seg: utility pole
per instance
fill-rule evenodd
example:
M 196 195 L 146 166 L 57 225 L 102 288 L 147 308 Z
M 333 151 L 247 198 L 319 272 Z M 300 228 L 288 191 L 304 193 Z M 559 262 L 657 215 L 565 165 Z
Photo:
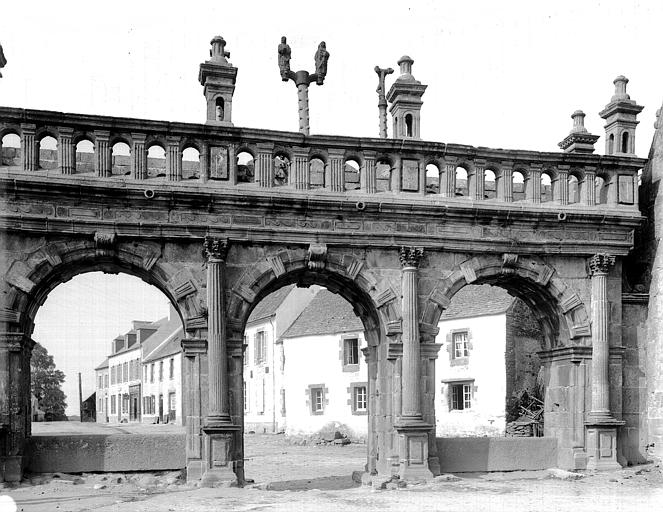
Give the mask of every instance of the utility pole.
M 81 372 L 79 372 L 78 375 L 79 396 L 79 411 L 80 421 L 83 422 L 83 406 L 82 389 Z

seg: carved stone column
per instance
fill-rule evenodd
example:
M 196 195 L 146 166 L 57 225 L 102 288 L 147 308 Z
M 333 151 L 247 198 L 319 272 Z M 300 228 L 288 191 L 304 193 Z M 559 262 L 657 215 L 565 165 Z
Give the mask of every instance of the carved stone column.
M 167 143 L 166 168 L 166 173 L 168 181 L 181 181 L 182 177 L 182 154 L 180 150 L 180 140 L 177 138 L 168 138 Z
M 21 480 L 25 462 L 25 448 L 26 440 L 30 433 L 30 369 L 29 365 L 34 341 L 27 336 L 20 332 L 5 332 L 0 334 L 0 401 L 0 481 L 17 482 Z
M 468 179 L 470 180 L 470 188 L 469 192 L 470 196 L 473 200 L 484 200 L 485 190 L 485 170 L 486 162 L 483 160 L 475 160 L 474 164 L 469 171 Z
M 443 175 L 442 183 L 440 185 L 440 192 L 443 197 L 455 197 L 456 177 L 456 171 L 457 163 L 454 158 L 453 160 L 448 158 L 445 162 L 445 171 Z
M 377 441 L 377 427 L 376 423 L 378 418 L 377 409 L 377 370 L 378 366 L 377 357 L 377 347 L 373 346 L 368 346 L 362 349 L 368 369 L 368 384 L 367 388 L 368 406 L 369 415 L 368 420 L 367 447 L 368 453 L 366 471 L 372 475 L 377 474 L 377 456 L 378 452 Z
M 328 151 L 329 159 L 328 165 L 329 171 L 329 180 L 326 176 L 325 182 L 328 183 L 328 187 L 334 192 L 343 192 L 345 180 L 344 171 L 344 150 L 337 150 L 331 149 Z
M 296 189 L 301 190 L 305 190 L 309 188 L 309 181 L 310 183 L 309 173 L 308 150 L 305 148 L 293 148 L 293 163 L 292 168 L 294 171 L 294 184 Z
M 541 184 L 542 164 L 531 164 L 529 171 L 529 175 L 526 179 L 526 199 L 531 202 L 536 204 L 541 203 Z
M 503 162 L 502 164 L 501 175 L 499 180 L 499 184 L 497 192 L 497 198 L 506 202 L 513 202 L 513 164 L 510 162 Z
M 595 187 L 596 167 L 586 166 L 584 170 L 584 178 L 582 186 L 582 196 L 580 199 L 581 202 L 586 205 L 593 206 L 596 204 L 596 191 Z
M 35 138 L 36 126 L 33 124 L 21 124 L 21 139 L 22 161 L 23 171 L 33 171 L 37 170 L 39 161 L 38 148 L 35 142 Z
M 205 447 L 206 471 L 203 477 L 203 485 L 209 486 L 235 479 L 232 456 L 234 432 L 240 428 L 232 423 L 229 406 L 228 371 L 228 358 L 226 342 L 225 296 L 224 285 L 225 259 L 228 248 L 228 241 L 209 237 L 205 237 L 204 247 L 207 258 L 208 353 L 208 410 L 203 429 L 205 436 Z
M 556 183 L 554 188 L 555 192 L 555 196 L 557 196 L 553 198 L 558 201 L 562 205 L 568 204 L 569 195 L 568 184 L 568 175 L 570 166 L 566 165 L 559 165 L 558 168 Z
M 109 131 L 94 131 L 95 139 L 95 166 L 97 177 L 110 177 L 112 173 L 112 158 L 111 149 L 109 145 L 110 133 Z
M 134 179 L 143 180 L 148 178 L 147 152 L 145 147 L 146 139 L 146 135 L 141 133 L 132 133 L 133 148 L 131 152 L 132 176 Z
M 208 143 L 202 143 L 200 147 L 199 158 L 199 178 L 202 183 L 206 183 L 209 179 L 210 170 L 209 155 L 210 151 Z M 230 159 L 228 163 L 230 164 Z M 230 169 L 229 174 L 230 176 Z
M 183 356 L 183 372 L 182 385 L 184 413 L 186 420 L 186 459 L 187 481 L 197 481 L 201 479 L 205 471 L 205 464 L 203 459 L 202 404 L 201 390 L 202 365 L 201 359 L 207 352 L 207 341 L 203 339 L 186 338 L 181 341 Z
M 399 474 L 402 479 L 415 479 L 432 477 L 428 464 L 428 434 L 432 426 L 423 421 L 421 403 L 421 353 L 418 318 L 418 295 L 417 274 L 419 263 L 423 255 L 423 248 L 401 247 L 400 256 L 402 268 L 402 369 L 402 410 L 395 426 L 399 436 L 399 455 L 400 461 Z
M 75 149 L 72 143 L 73 132 L 73 128 L 66 127 L 62 127 L 57 131 L 59 132 L 58 151 L 58 161 L 61 173 L 68 175 L 75 173 Z
M 363 164 L 363 168 L 360 174 L 361 186 L 361 191 L 367 193 L 371 194 L 376 192 L 376 161 L 375 163 L 376 156 L 375 152 L 364 152 Z
M 260 187 L 272 187 L 274 179 L 273 162 L 272 154 L 273 154 L 274 145 L 270 143 L 257 143 L 258 152 L 255 170 L 255 180 Z
M 607 297 L 607 279 L 610 267 L 614 265 L 615 257 L 607 254 L 596 254 L 589 261 L 592 293 L 591 304 L 592 328 L 591 401 L 591 408 L 586 423 L 586 429 L 588 464 L 587 469 L 615 469 L 621 467 L 616 459 L 617 445 L 617 427 L 624 423 L 615 419 L 610 410 L 609 367 L 609 305 Z

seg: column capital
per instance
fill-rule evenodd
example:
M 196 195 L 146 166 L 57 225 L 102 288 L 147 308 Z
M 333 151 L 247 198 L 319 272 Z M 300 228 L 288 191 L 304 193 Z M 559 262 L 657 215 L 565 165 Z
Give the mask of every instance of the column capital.
M 401 264 L 403 268 L 411 267 L 418 268 L 420 262 L 423 257 L 424 251 L 423 247 L 407 247 L 401 246 L 399 253 L 399 257 Z
M 607 274 L 611 266 L 613 266 L 615 262 L 615 256 L 604 253 L 596 254 L 589 259 L 589 266 L 591 275 L 600 274 Z
M 228 239 L 224 239 L 206 236 L 204 240 L 204 252 L 205 256 L 209 262 L 216 261 L 225 261 L 229 247 L 229 243 Z

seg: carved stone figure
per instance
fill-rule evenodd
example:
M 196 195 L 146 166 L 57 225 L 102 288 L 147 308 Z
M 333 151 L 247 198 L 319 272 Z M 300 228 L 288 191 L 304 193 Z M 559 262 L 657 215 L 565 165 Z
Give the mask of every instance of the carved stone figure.
M 278 62 L 280 70 L 282 80 L 285 81 L 289 80 L 288 74 L 290 70 L 291 49 L 286 40 L 286 36 L 281 36 L 281 42 L 278 47 Z
M 319 45 L 317 50 L 315 54 L 315 60 L 317 79 L 317 84 L 322 85 L 327 72 L 327 62 L 329 58 L 329 53 L 326 49 L 326 44 L 323 40 Z
M 0 68 L 2 68 L 6 65 L 7 61 L 4 55 L 3 49 L 1 43 L 0 45 Z M 0 77 L 2 77 L 2 75 L 0 72 Z

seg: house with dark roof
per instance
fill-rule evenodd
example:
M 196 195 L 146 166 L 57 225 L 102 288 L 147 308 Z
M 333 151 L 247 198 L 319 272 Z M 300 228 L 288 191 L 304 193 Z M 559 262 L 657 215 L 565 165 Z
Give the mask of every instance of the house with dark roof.
M 309 304 L 320 287 L 300 288 L 290 285 L 277 290 L 259 302 L 249 316 L 244 333 L 244 342 L 245 346 L 243 374 L 244 378 L 244 388 L 245 430 L 262 433 L 269 432 L 281 432 L 285 427 L 285 397 L 282 379 L 285 362 L 281 345 L 279 341 L 282 335 Z
M 449 306 L 443 313 L 438 324 L 439 332 L 436 340 L 441 346 L 435 365 L 436 384 L 435 405 L 436 432 L 439 437 L 468 436 L 504 436 L 506 420 L 506 401 L 524 390 L 533 391 L 540 366 L 536 352 L 540 350 L 541 331 L 529 308 L 521 301 L 509 295 L 506 290 L 488 285 L 473 285 L 462 288 L 453 298 Z

